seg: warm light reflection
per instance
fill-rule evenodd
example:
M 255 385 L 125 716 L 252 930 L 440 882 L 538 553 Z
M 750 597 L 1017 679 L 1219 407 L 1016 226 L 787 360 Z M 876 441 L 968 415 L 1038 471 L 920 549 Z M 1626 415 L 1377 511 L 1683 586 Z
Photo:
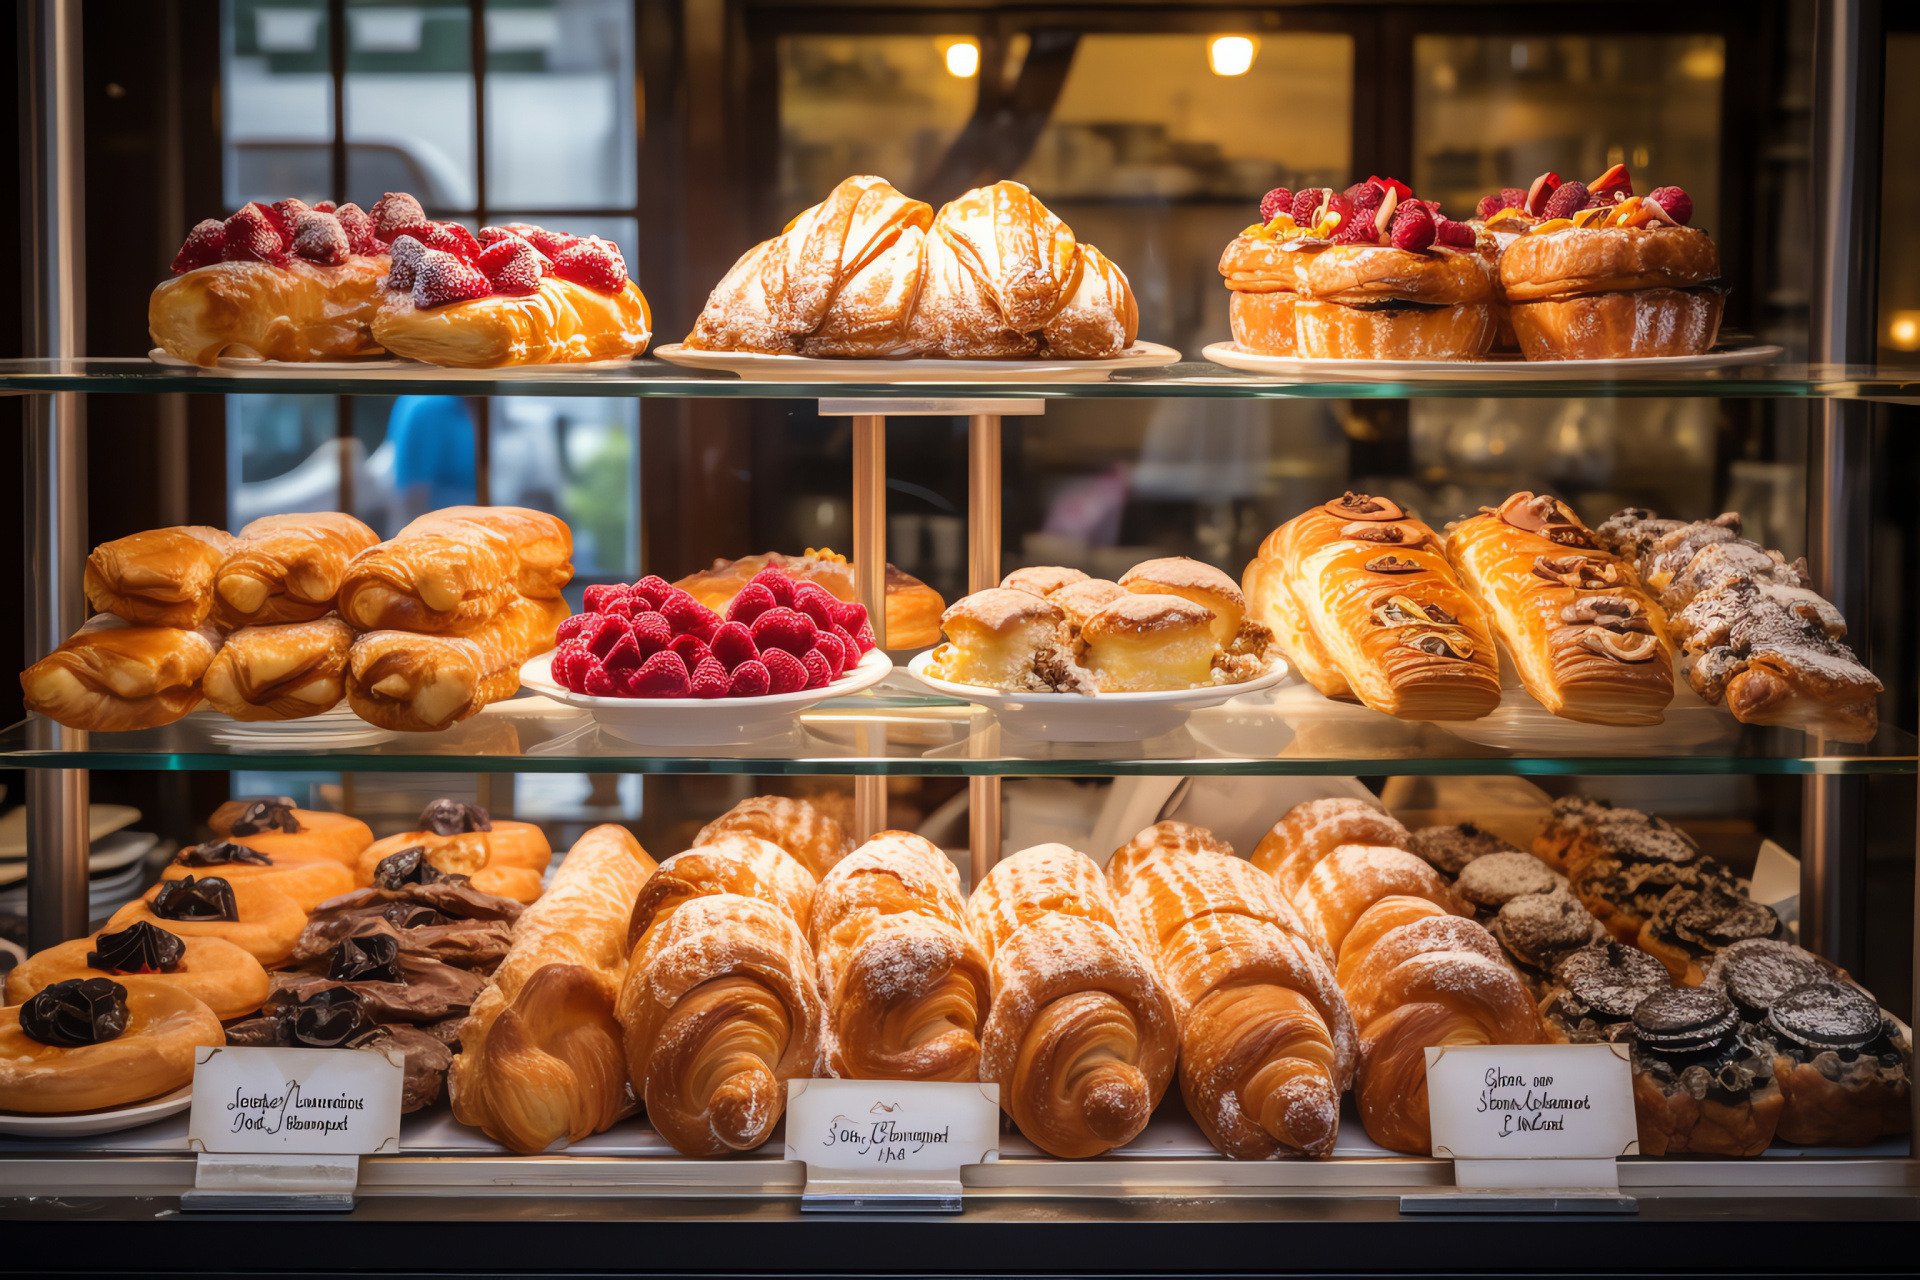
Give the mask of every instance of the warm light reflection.
M 1254 39 L 1246 36 L 1217 36 L 1210 41 L 1208 52 L 1210 67 L 1214 74 L 1226 77 L 1242 75 L 1249 70 L 1253 62 L 1257 47 Z
M 970 40 L 962 40 L 948 46 L 945 52 L 945 63 L 950 74 L 958 78 L 971 78 L 977 74 L 979 66 L 979 46 Z
M 1903 310 L 1894 312 L 1888 330 L 1888 345 L 1899 351 L 1911 351 L 1920 350 L 1920 311 Z

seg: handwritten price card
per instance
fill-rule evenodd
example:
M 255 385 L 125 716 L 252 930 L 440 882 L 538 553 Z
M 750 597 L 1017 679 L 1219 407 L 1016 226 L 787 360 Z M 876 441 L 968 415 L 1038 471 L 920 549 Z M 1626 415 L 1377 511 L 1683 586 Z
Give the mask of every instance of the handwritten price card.
M 790 1080 L 786 1121 L 786 1158 L 807 1164 L 807 1179 L 802 1208 L 869 1212 L 893 1209 L 918 1212 L 932 1208 L 959 1211 L 961 1165 L 997 1161 L 999 1134 L 998 1085 L 989 1084 L 836 1080 Z
M 354 1155 L 397 1150 L 404 1069 L 400 1061 L 376 1050 L 204 1047 L 197 1050 L 189 1133 L 189 1144 L 200 1151 L 220 1153 L 278 1153 Z
M 1434 1155 L 1460 1160 L 1547 1159 L 1608 1161 L 1638 1151 L 1630 1069 L 1625 1045 L 1571 1045 L 1428 1047 L 1427 1075 Z

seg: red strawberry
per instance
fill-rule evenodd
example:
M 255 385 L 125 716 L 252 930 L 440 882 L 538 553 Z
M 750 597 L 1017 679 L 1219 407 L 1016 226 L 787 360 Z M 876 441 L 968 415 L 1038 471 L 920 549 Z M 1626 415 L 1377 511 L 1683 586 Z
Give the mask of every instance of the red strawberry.
M 589 666 L 577 691 L 593 696 L 604 697 L 622 696 L 621 686 L 603 666 L 595 663 Z
M 807 688 L 823 687 L 832 681 L 833 675 L 829 661 L 816 649 L 810 649 L 800 657 L 807 676 Z
M 426 223 L 422 238 L 427 247 L 452 254 L 469 263 L 475 262 L 481 253 L 480 246 L 471 233 L 463 225 L 450 221 Z
M 333 266 L 344 264 L 351 254 L 349 237 L 334 214 L 308 210 L 299 215 L 292 247 L 297 256 L 320 265 Z
M 826 630 L 835 625 L 834 609 L 839 602 L 828 592 L 815 583 L 801 583 L 795 588 L 793 608 L 810 616 L 819 628 Z
M 333 213 L 337 214 L 338 210 L 336 203 L 330 200 L 322 200 L 310 206 L 314 211 L 319 212 Z
M 1689 195 L 1682 189 L 1676 186 L 1657 188 L 1647 199 L 1658 205 L 1671 220 L 1683 226 L 1689 225 L 1694 212 L 1693 203 Z
M 412 290 L 416 270 L 425 252 L 425 246 L 411 233 L 396 239 L 391 246 L 389 272 L 385 279 L 385 286 L 388 290 L 404 292 Z
M 648 655 L 643 653 L 630 632 L 618 640 L 602 659 L 602 664 L 610 674 L 618 676 L 638 669 Z
M 1589 197 L 1589 190 L 1583 182 L 1576 180 L 1567 180 L 1555 189 L 1543 207 L 1542 216 L 1547 219 L 1571 218 L 1572 214 L 1586 207 Z
M 769 675 L 769 694 L 779 694 L 797 692 L 807 687 L 808 671 L 799 658 L 783 650 L 775 649 L 763 652 L 762 662 Z
M 674 639 L 672 629 L 666 618 L 656 612 L 648 611 L 636 614 L 633 619 L 632 629 L 636 642 L 644 653 L 649 654 L 668 648 Z
M 1327 189 L 1315 188 L 1304 188 L 1295 193 L 1291 215 L 1297 226 L 1310 227 L 1314 224 L 1314 214 L 1328 194 Z
M 496 243 L 504 239 L 522 239 L 513 232 L 505 228 L 490 225 L 481 227 L 475 236 L 478 242 L 483 248 L 490 248 Z
M 392 242 L 402 231 L 428 223 L 423 208 L 409 193 L 385 193 L 369 212 L 375 234 L 381 241 Z
M 492 291 L 491 281 L 474 266 L 451 253 L 427 249 L 414 269 L 413 303 L 416 308 L 429 308 L 489 296 Z
M 537 292 L 545 270 L 545 259 L 529 244 L 515 237 L 498 242 L 482 251 L 475 265 L 491 281 L 496 292 L 511 296 L 523 296 Z
M 684 698 L 690 695 L 690 677 L 685 664 L 679 655 L 669 650 L 653 653 L 629 680 L 627 686 L 630 696 L 642 698 Z
M 285 241 L 291 242 L 297 232 L 299 214 L 311 211 L 311 207 L 304 202 L 294 198 L 288 198 L 274 203 L 269 207 Z
M 1477 246 L 1477 234 L 1474 228 L 1468 224 L 1438 217 L 1436 221 L 1435 243 L 1453 248 L 1471 250 Z
M 603 612 L 613 601 L 623 598 L 630 589 L 621 584 L 595 584 L 586 586 L 583 597 L 584 608 L 588 613 Z
M 632 628 L 626 621 L 603 614 L 587 615 L 590 620 L 579 633 L 579 638 L 596 659 L 602 659 L 621 638 L 631 634 Z
M 289 259 L 289 253 L 270 210 L 256 201 L 244 206 L 227 220 L 224 226 L 225 239 L 222 256 L 225 261 L 260 261 L 283 267 Z
M 1486 220 L 1506 207 L 1503 197 L 1497 194 L 1491 194 L 1482 198 L 1479 202 L 1476 209 L 1476 216 Z
M 731 671 L 744 662 L 755 660 L 759 657 L 759 651 L 753 642 L 749 628 L 745 624 L 735 621 L 728 621 L 718 628 L 710 642 L 711 653 Z
M 648 575 L 637 582 L 629 589 L 630 593 L 644 599 L 650 608 L 657 610 L 673 593 L 675 589 L 663 579 L 656 575 Z
M 625 288 L 628 280 L 624 259 L 618 247 L 597 237 L 591 237 L 566 248 L 553 256 L 553 272 L 557 276 L 607 295 L 617 295 Z
M 515 223 L 508 224 L 504 229 L 525 239 L 549 258 L 555 258 L 563 251 L 580 242 L 580 238 L 566 233 L 552 232 L 533 224 Z
M 717 659 L 708 656 L 693 669 L 690 679 L 690 695 L 695 698 L 714 699 L 726 697 L 731 689 L 732 681 L 728 671 Z
M 1285 188 L 1276 188 L 1265 195 L 1260 204 L 1260 215 L 1263 223 L 1270 222 L 1279 212 L 1290 212 L 1293 204 L 1294 197 L 1292 192 Z
M 830 678 L 837 678 L 847 666 L 848 650 L 837 637 L 829 631 L 823 631 L 815 637 L 813 651 L 824 657 L 828 665 Z
M 833 630 L 834 636 L 841 641 L 846 654 L 846 659 L 843 669 L 857 665 L 864 651 L 855 638 L 854 634 L 843 627 L 836 625 Z M 867 628 L 867 621 L 863 613 L 858 625 Z
M 703 660 L 711 656 L 710 647 L 695 634 L 685 633 L 674 637 L 668 646 L 669 650 L 680 655 L 687 668 L 691 671 Z
M 226 240 L 225 224 L 216 219 L 205 219 L 194 226 L 173 261 L 170 270 L 176 275 L 221 261 Z
M 573 614 L 560 622 L 556 629 L 556 640 L 563 643 L 571 640 L 580 635 L 592 613 Z
M 703 641 L 709 641 L 721 625 L 722 619 L 710 609 L 700 603 L 686 591 L 675 591 L 671 597 L 660 606 L 660 612 L 666 617 L 676 634 L 691 634 Z
M 725 616 L 728 621 L 737 621 L 750 626 L 761 614 L 778 606 L 778 602 L 767 586 L 756 578 L 740 591 L 729 604 Z
M 855 629 L 868 618 L 864 604 L 857 601 L 836 601 L 832 607 L 832 619 L 835 626 L 851 631 Z
M 1415 202 L 1400 206 L 1392 222 L 1390 232 L 1392 244 L 1398 249 L 1420 251 L 1430 247 L 1434 241 L 1436 228 L 1431 214 L 1421 203 Z
M 371 255 L 381 251 L 380 244 L 375 234 L 373 221 L 367 213 L 354 204 L 346 203 L 333 212 L 347 234 L 351 251 L 356 254 Z
M 764 656 L 770 649 L 780 649 L 797 656 L 811 649 L 818 628 L 810 617 L 793 609 L 777 608 L 765 613 L 755 620 L 750 629 L 753 640 Z
M 756 659 L 743 662 L 730 673 L 729 697 L 752 697 L 763 696 L 769 692 L 771 682 L 769 670 L 765 664 Z

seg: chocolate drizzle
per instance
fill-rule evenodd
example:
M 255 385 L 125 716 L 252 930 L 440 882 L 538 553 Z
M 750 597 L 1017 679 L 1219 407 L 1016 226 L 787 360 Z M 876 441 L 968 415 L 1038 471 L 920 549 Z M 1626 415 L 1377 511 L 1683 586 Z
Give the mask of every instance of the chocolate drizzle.
M 1389 499 L 1347 491 L 1342 498 L 1324 504 L 1324 509 L 1335 516 L 1346 520 L 1372 522 L 1391 522 L 1406 518 L 1403 509 Z
M 450 799 L 442 798 L 429 803 L 420 814 L 418 829 L 444 837 L 480 832 L 491 831 L 492 825 L 488 811 L 482 807 Z
M 291 834 L 298 833 L 302 828 L 290 803 L 276 800 L 255 802 L 248 805 L 230 827 L 231 835 L 252 836 L 271 830 Z
M 374 887 L 385 890 L 395 890 L 407 885 L 424 885 L 455 878 L 442 873 L 429 862 L 425 848 L 421 846 L 412 846 L 389 855 L 377 864 L 373 877 Z
M 379 914 L 397 929 L 404 930 L 442 926 L 449 923 L 448 918 L 440 912 L 431 908 L 405 902 L 393 902 Z
M 180 852 L 174 860 L 177 865 L 193 867 L 208 867 L 238 864 L 260 866 L 273 866 L 273 861 L 269 856 L 250 847 L 223 840 L 216 840 L 192 846 Z
M 228 881 L 216 877 L 196 878 L 190 875 L 178 880 L 163 882 L 151 903 L 152 913 L 163 919 L 185 922 L 238 921 L 239 917 L 233 890 Z
M 1598 546 L 1591 533 L 1563 503 L 1549 495 L 1536 495 L 1529 491 L 1522 491 L 1513 495 L 1497 508 L 1481 507 L 1482 512 L 1491 515 L 1516 528 L 1539 535 L 1561 546 L 1597 550 Z
M 396 938 L 383 932 L 344 938 L 335 949 L 328 966 L 328 978 L 342 982 L 358 981 L 404 983 L 407 979 L 397 963 L 400 949 Z
M 20 1006 L 19 1025 L 22 1032 L 39 1043 L 62 1048 L 75 1048 L 111 1040 L 126 1032 L 130 1020 L 126 987 L 106 978 L 70 979 L 51 984 Z
M 116 933 L 99 935 L 87 956 L 87 967 L 119 974 L 150 974 L 176 971 L 187 949 L 181 938 L 146 921 L 138 921 L 127 929 Z

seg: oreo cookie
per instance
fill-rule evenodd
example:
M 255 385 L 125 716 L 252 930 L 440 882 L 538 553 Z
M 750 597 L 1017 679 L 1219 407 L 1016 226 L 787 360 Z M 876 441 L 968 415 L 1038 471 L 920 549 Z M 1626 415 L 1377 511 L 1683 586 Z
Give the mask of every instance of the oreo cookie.
M 1412 833 L 1408 841 L 1408 848 L 1443 874 L 1456 877 L 1474 859 L 1497 853 L 1520 852 L 1515 846 L 1471 822 L 1428 827 Z
M 1723 992 L 1707 988 L 1670 988 L 1644 999 L 1632 1013 L 1635 1037 L 1644 1048 L 1667 1055 L 1696 1055 L 1716 1050 L 1738 1031 L 1741 1022 L 1737 1010 Z
M 1501 906 L 1489 929 L 1516 960 L 1538 968 L 1546 968 L 1559 956 L 1589 944 L 1596 937 L 1597 921 L 1576 899 L 1562 891 L 1549 893 L 1532 893 L 1511 899 Z
M 1664 965 L 1647 953 L 1610 939 L 1587 946 L 1563 956 L 1553 967 L 1553 975 L 1579 1012 L 1602 1021 L 1624 1021 L 1634 1016 L 1636 1008 L 1653 995 L 1671 990 L 1671 978 Z
M 1483 910 L 1494 911 L 1513 899 L 1524 896 L 1549 894 L 1562 886 L 1560 878 L 1538 858 L 1518 851 L 1488 854 L 1474 859 L 1462 869 L 1455 885 L 1467 900 Z
M 1738 942 L 1759 939 L 1778 939 L 1784 931 L 1778 915 L 1770 908 L 1733 891 L 1720 881 L 1709 881 L 1696 887 L 1677 887 L 1666 893 L 1652 918 L 1652 932 L 1664 939 L 1678 942 L 1704 953 L 1717 952 Z
M 1845 1052 L 1863 1050 L 1883 1033 L 1886 1018 L 1873 1000 L 1851 984 L 1826 979 L 1797 987 L 1776 999 L 1767 1013 L 1766 1024 L 1771 1031 L 1814 1053 L 1831 1050 Z
M 1752 940 L 1733 943 L 1717 956 L 1707 976 L 1707 985 L 1722 987 L 1748 1022 L 1762 1023 L 1776 1001 L 1790 991 L 1807 984 L 1835 978 L 1836 972 L 1813 954 L 1789 942 L 1774 940 Z

